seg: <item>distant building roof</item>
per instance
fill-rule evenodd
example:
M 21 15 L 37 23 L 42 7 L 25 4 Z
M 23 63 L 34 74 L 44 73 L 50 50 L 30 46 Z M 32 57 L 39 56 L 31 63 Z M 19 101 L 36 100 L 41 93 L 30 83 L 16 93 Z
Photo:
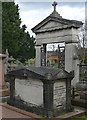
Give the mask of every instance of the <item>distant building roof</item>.
M 50 56 L 49 58 L 53 59 L 57 59 L 58 61 L 59 58 L 55 56 Z

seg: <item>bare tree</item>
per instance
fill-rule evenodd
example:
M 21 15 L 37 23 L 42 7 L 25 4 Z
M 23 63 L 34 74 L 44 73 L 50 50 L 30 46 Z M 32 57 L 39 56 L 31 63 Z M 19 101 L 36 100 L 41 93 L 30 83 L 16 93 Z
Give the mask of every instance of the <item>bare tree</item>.
M 87 42 L 86 35 L 85 23 L 82 27 L 82 28 L 79 29 L 78 41 L 79 45 L 79 54 L 81 61 L 82 64 L 86 63 L 85 62 L 85 57 L 86 53 L 85 55 L 85 50 L 87 46 L 86 47 Z

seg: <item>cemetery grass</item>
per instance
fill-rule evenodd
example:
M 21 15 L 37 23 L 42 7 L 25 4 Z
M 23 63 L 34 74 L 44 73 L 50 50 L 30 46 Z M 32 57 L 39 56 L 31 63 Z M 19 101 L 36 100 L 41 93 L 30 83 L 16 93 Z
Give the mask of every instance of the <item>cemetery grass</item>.
M 78 118 L 73 118 L 69 120 L 87 120 L 87 115 L 84 115 Z

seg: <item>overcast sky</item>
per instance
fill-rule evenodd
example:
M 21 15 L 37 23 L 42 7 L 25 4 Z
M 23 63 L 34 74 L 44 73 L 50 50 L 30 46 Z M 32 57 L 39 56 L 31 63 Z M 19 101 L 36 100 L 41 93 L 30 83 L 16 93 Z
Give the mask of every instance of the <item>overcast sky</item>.
M 52 4 L 52 2 L 17 2 L 16 0 L 16 4 L 20 5 L 19 6 L 20 17 L 22 21 L 22 24 L 25 24 L 27 27 L 27 32 L 28 30 L 31 36 L 33 34 L 31 30 L 31 28 L 32 28 L 40 22 L 45 18 L 52 13 L 53 9 Z M 83 2 L 69 2 L 63 3 L 65 2 L 59 2 L 56 9 L 57 9 L 58 13 L 64 18 L 69 19 L 79 20 L 84 21 L 85 19 L 85 3 Z

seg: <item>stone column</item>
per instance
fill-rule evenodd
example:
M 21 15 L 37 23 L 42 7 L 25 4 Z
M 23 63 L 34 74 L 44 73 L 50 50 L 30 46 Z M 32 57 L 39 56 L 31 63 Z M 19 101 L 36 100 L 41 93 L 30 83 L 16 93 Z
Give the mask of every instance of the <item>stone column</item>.
M 76 87 L 76 85 L 79 81 L 79 64 L 80 60 L 79 62 L 78 51 L 78 49 L 75 44 L 74 49 L 74 54 L 73 58 L 74 62 L 74 66 L 75 76 L 72 82 L 72 85 Z
M 36 58 L 35 63 L 35 67 L 40 67 L 41 65 L 41 45 L 36 45 Z
M 71 104 L 71 81 L 72 80 L 68 79 L 66 81 L 66 111 L 68 112 L 72 111 L 73 108 Z
M 74 75 L 75 77 L 73 79 L 71 84 L 75 87 L 77 82 L 79 81 L 79 65 L 78 67 L 79 62 L 78 55 L 76 47 L 76 43 L 69 43 L 65 45 L 65 69 L 68 73 L 69 72 L 74 70 Z
M 11 76 L 10 79 L 10 99 L 12 102 L 15 98 L 15 80 L 14 76 Z
M 76 86 L 76 85 L 79 81 L 79 59 L 75 60 L 74 61 L 74 65 L 75 63 L 74 70 L 74 75 L 75 75 L 72 81 L 72 84 L 75 88 Z
M 41 66 L 46 66 L 46 44 L 43 44 L 43 45 L 41 49 Z
M 8 101 L 7 102 L 8 104 L 13 105 L 15 104 L 15 77 L 10 75 L 9 74 L 10 86 L 10 97 Z
M 43 101 L 44 107 L 46 110 L 46 112 L 45 115 L 46 113 L 49 118 L 52 117 L 53 117 L 53 83 L 48 81 L 47 79 L 47 82 L 44 83 L 43 90 Z
M 74 50 L 73 52 L 74 47 L 73 43 L 68 43 L 70 44 L 66 44 L 65 47 L 65 70 L 68 72 L 72 71 L 73 69 L 74 71 L 74 63 L 73 58 Z

